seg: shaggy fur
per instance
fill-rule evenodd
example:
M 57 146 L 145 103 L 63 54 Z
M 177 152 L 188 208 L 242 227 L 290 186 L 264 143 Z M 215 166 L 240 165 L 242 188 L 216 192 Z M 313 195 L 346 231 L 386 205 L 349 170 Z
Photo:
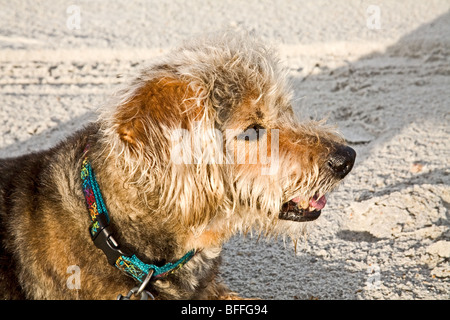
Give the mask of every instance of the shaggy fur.
M 343 147 L 344 139 L 322 122 L 311 121 L 301 124 L 294 116 L 290 102 L 290 91 L 286 83 L 286 75 L 274 53 L 249 36 L 225 34 L 206 37 L 181 47 L 144 70 L 100 110 L 98 120 L 50 150 L 0 161 L 0 297 L 4 299 L 18 298 L 39 299 L 113 299 L 120 293 L 124 294 L 137 283 L 109 264 L 103 253 L 93 245 L 88 230 L 91 221 L 87 212 L 81 187 L 80 170 L 86 145 L 91 145 L 88 154 L 108 209 L 118 242 L 131 248 L 140 259 L 148 263 L 161 264 L 177 260 L 192 248 L 198 252 L 185 266 L 163 279 L 151 281 L 147 288 L 157 299 L 223 299 L 237 297 L 218 279 L 221 245 L 236 232 L 254 230 L 265 235 L 288 235 L 296 240 L 303 232 L 302 214 L 308 217 L 308 205 L 332 190 L 351 169 L 355 156 Z M 81 269 L 81 289 L 71 291 L 66 283 L 69 276 L 67 268 L 74 265 Z M 269 165 L 261 161 L 263 152 L 279 163 L 271 174 L 260 173 Z M 174 145 L 183 150 L 181 163 L 174 158 Z M 225 162 L 218 159 L 225 154 L 232 157 Z M 236 161 L 243 146 L 243 161 Z M 176 132 L 190 132 L 182 139 Z M 256 136 L 244 135 L 255 128 Z M 294 203 L 303 209 L 289 209 Z

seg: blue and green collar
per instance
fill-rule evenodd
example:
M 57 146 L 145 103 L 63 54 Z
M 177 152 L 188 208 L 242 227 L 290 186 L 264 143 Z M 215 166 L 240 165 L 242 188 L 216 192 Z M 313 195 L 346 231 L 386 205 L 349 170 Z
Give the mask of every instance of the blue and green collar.
M 141 283 L 147 280 L 148 275 L 150 280 L 164 277 L 174 272 L 188 262 L 195 254 L 195 250 L 189 251 L 180 259 L 173 263 L 168 263 L 162 266 L 158 266 L 153 264 L 147 264 L 143 262 L 135 255 L 130 252 L 126 248 L 122 248 L 115 239 L 111 228 L 109 215 L 93 170 L 87 156 L 88 146 L 87 146 L 84 153 L 84 157 L 81 170 L 82 187 L 88 211 L 91 217 L 92 223 L 89 229 L 93 241 L 96 246 L 103 251 L 107 258 L 109 263 Z

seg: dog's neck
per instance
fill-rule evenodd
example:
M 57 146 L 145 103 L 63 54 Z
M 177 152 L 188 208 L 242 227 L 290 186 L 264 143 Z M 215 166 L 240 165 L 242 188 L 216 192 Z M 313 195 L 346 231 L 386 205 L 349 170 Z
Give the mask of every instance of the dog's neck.
M 139 194 L 139 190 L 132 184 L 126 183 L 123 173 L 114 165 L 114 161 L 107 160 L 95 146 L 91 146 L 88 154 L 91 165 L 95 172 L 96 180 L 101 191 L 102 196 L 118 241 L 130 247 L 135 248 L 141 255 L 150 259 L 162 261 L 167 260 L 172 260 L 181 254 L 182 256 L 187 250 L 181 247 L 176 235 L 176 230 L 172 230 L 169 223 L 164 223 L 158 215 L 159 213 L 152 203 L 144 203 L 142 198 Z M 85 218 L 90 219 L 87 213 Z
M 192 249 L 186 253 L 183 257 L 174 262 L 170 262 L 162 264 L 147 264 L 141 261 L 132 251 L 128 246 L 121 246 L 114 235 L 114 227 L 111 226 L 111 220 L 107 209 L 95 174 L 88 156 L 89 144 L 83 154 L 83 160 L 81 170 L 82 187 L 88 211 L 91 217 L 92 223 L 90 229 L 92 239 L 94 243 L 106 256 L 110 264 L 115 266 L 139 282 L 146 283 L 151 279 L 164 277 L 181 267 L 190 260 L 196 254 L 196 250 Z
M 210 220 L 210 225 L 198 227 L 184 224 L 183 219 L 179 217 L 177 212 L 162 206 L 159 201 L 161 190 L 153 189 L 148 195 L 148 188 L 141 188 L 140 184 L 131 182 L 126 171 L 119 165 L 121 162 L 110 153 L 103 151 L 109 149 L 99 142 L 95 154 L 100 156 L 91 159 L 92 164 L 97 173 L 97 178 L 106 202 L 111 214 L 111 218 L 119 230 L 119 235 L 125 242 L 134 243 L 140 247 L 145 248 L 145 255 L 157 257 L 162 260 L 175 258 L 192 249 L 204 250 L 210 248 L 217 249 L 234 233 L 221 225 L 214 228 L 216 219 Z M 165 180 L 165 176 L 153 177 L 157 181 Z

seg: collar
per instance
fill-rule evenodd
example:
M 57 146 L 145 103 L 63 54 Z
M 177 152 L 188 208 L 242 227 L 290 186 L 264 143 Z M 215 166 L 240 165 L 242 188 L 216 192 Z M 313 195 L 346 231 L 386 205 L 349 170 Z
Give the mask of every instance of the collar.
M 87 156 L 89 145 L 85 148 L 81 172 L 82 186 L 87 208 L 91 218 L 92 223 L 89 229 L 92 239 L 96 247 L 102 250 L 106 256 L 109 263 L 122 271 L 127 275 L 142 283 L 142 282 L 163 277 L 168 275 L 180 268 L 192 258 L 196 253 L 194 249 L 188 252 L 180 259 L 175 262 L 159 266 L 142 262 L 137 256 L 124 247 L 121 247 L 114 237 L 110 222 L 109 215 L 93 170 Z

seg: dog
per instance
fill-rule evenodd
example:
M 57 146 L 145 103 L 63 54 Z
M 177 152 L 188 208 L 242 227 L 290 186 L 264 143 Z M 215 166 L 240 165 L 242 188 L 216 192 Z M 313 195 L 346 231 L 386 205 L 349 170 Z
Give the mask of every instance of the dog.
M 99 109 L 97 119 L 51 149 L 0 161 L 0 298 L 8 299 L 240 299 L 221 280 L 219 272 L 222 245 L 234 234 L 254 230 L 268 236 L 282 234 L 297 239 L 302 232 L 303 223 L 317 219 L 326 203 L 326 197 L 352 169 L 356 155 L 336 129 L 322 121 L 298 121 L 291 105 L 292 95 L 286 71 L 274 51 L 252 36 L 227 32 L 200 37 L 167 54 L 143 70 Z

